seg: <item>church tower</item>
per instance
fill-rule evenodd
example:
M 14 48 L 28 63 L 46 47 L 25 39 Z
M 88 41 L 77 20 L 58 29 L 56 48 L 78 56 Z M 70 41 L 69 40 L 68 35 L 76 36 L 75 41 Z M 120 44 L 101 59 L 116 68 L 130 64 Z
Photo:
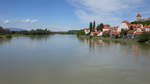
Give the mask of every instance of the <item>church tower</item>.
M 137 13 L 136 17 L 136 21 L 141 21 L 142 19 L 142 15 L 139 13 Z

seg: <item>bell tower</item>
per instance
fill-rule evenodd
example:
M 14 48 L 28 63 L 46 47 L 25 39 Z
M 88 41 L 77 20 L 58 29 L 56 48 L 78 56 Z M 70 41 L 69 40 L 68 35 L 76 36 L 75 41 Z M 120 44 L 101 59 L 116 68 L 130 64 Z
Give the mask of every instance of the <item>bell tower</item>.
M 136 17 L 136 21 L 141 21 L 142 19 L 142 15 L 139 13 L 137 13 Z

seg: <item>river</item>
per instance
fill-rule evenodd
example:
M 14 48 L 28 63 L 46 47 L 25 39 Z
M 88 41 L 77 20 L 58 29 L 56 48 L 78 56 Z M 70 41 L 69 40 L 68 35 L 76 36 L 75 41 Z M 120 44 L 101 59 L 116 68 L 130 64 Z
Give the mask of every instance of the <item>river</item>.
M 88 39 L 84 38 L 80 38 L 74 35 L 51 35 L 45 36 L 15 37 L 11 39 L 4 40 L 0 40 L 0 84 L 150 84 L 150 46 L 144 44 L 132 43 L 107 42 L 100 40 Z

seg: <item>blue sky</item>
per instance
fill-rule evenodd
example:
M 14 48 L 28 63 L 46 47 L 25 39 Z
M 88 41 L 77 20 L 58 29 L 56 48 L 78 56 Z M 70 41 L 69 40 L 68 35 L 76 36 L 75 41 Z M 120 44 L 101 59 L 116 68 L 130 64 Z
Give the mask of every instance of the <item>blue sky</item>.
M 136 13 L 140 13 L 145 17 L 150 17 L 150 10 L 149 12 L 150 4 L 149 6 L 150 1 L 148 0 L 0 0 L 0 25 L 6 27 L 14 27 L 28 29 L 43 28 L 47 28 L 51 30 L 61 31 L 63 30 L 76 29 L 80 29 L 88 26 L 89 21 L 96 20 L 97 22 L 98 23 L 102 23 L 101 22 L 113 25 L 119 25 L 122 20 L 128 20 L 133 21 L 135 18 Z

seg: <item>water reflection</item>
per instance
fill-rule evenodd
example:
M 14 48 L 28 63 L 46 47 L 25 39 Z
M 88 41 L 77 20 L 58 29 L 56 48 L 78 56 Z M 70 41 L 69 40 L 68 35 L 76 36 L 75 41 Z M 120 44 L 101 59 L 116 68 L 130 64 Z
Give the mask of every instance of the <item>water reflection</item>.
M 7 38 L 5 39 L 0 39 L 0 45 L 7 44 L 5 43 L 10 43 L 12 38 Z
M 102 41 L 104 40 L 90 38 L 84 37 L 77 37 L 79 41 L 83 43 L 88 45 L 90 50 L 90 51 L 94 51 L 95 49 L 105 47 L 109 47 L 116 46 L 116 48 L 120 48 L 120 46 L 122 50 L 123 48 L 123 54 L 126 56 L 132 54 L 135 56 L 139 56 L 143 55 L 146 56 L 150 56 L 150 45 L 146 44 L 142 44 L 135 42 L 118 41 L 112 41 L 108 40 Z
M 0 47 L 0 84 L 57 84 L 150 84 L 150 54 L 149 52 L 150 48 L 146 45 L 135 43 L 123 43 L 108 41 L 104 41 L 96 39 L 81 38 L 77 38 L 72 35 L 56 35 L 52 36 L 38 36 L 16 37 L 12 39 L 8 45 L 3 44 L 3 47 Z
M 47 40 L 53 35 L 32 35 L 28 37 L 32 40 L 38 40 L 36 41 L 43 40 Z
M 102 40 L 98 40 L 97 38 L 97 40 L 95 39 L 82 37 L 77 37 L 79 41 L 85 44 L 89 45 L 89 48 L 91 52 L 93 50 L 94 51 L 97 46 L 106 46 L 106 45 Z

